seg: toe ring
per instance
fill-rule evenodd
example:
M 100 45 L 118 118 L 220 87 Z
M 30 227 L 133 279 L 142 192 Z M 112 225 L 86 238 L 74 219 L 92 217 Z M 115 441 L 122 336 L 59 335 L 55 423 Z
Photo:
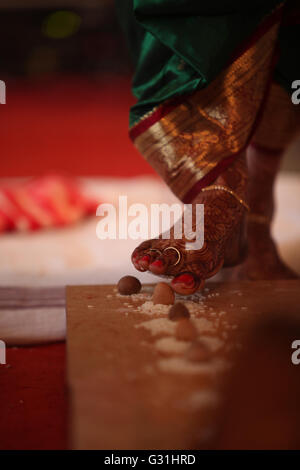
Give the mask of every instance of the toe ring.
M 174 250 L 177 254 L 178 258 L 174 264 L 171 266 L 175 266 L 178 265 L 181 260 L 182 256 L 180 252 L 177 248 L 173 247 L 168 247 L 164 249 L 163 252 L 165 252 L 169 250 Z

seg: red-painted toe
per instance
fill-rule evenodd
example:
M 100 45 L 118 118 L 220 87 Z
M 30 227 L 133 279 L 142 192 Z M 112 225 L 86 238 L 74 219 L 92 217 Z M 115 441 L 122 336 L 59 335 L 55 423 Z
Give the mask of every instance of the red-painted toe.
M 196 291 L 197 291 L 200 286 L 204 285 L 204 282 L 200 281 L 197 277 L 192 274 L 188 273 L 182 273 L 174 278 L 171 283 L 172 286 L 175 292 L 182 295 L 188 295 L 192 294 Z
M 151 261 L 151 257 L 148 255 L 144 255 L 143 257 L 139 259 L 137 264 L 143 269 L 146 270 L 148 269 L 150 261 Z
M 160 259 L 158 259 L 154 261 L 149 265 L 149 270 L 154 274 L 163 274 L 165 271 L 166 267 L 166 263 Z

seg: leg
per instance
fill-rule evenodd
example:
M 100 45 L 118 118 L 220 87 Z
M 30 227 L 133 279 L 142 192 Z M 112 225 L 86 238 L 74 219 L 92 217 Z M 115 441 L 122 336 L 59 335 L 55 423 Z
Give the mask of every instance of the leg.
M 244 264 L 235 270 L 233 275 L 235 279 L 287 279 L 294 278 L 295 274 L 283 263 L 279 256 L 274 242 L 271 235 L 271 222 L 274 210 L 273 193 L 274 181 L 279 170 L 280 162 L 286 148 L 299 130 L 299 106 L 293 105 L 290 94 L 292 93 L 291 84 L 299 74 L 299 61 L 293 60 L 299 49 L 299 6 L 297 1 L 288 1 L 286 7 L 278 38 L 280 55 L 274 71 L 274 81 L 264 111 L 260 124 L 257 129 L 247 153 L 247 157 L 249 168 L 249 200 L 251 208 L 255 215 L 249 218 L 248 231 L 249 255 Z
M 198 91 L 178 105 L 167 104 L 167 112 L 163 106 L 132 127 L 131 136 L 136 146 L 162 177 L 177 196 L 184 202 L 205 203 L 204 246 L 202 250 L 187 252 L 184 247 L 185 240 L 179 241 L 172 238 L 168 240 L 150 240 L 142 244 L 133 252 L 132 261 L 136 268 L 142 271 L 149 270 L 155 274 L 173 277 L 172 283 L 175 291 L 182 294 L 190 294 L 203 285 L 203 281 L 217 273 L 224 266 L 232 266 L 240 262 L 245 252 L 244 228 L 245 208 L 231 195 L 222 191 L 201 192 L 210 184 L 224 186 L 234 191 L 241 200 L 246 200 L 247 171 L 244 149 L 252 131 L 266 88 L 271 57 L 269 51 L 265 56 L 265 61 L 258 64 L 256 69 L 248 67 L 254 62 L 255 53 L 266 39 L 271 45 L 276 37 L 276 28 L 261 38 L 260 42 L 248 50 L 231 65 L 208 87 Z M 246 76 L 247 95 L 239 93 Z M 181 252 L 180 261 L 175 250 L 163 251 L 170 246 Z
M 244 226 L 247 172 L 245 162 L 245 149 L 252 133 L 268 86 L 274 49 L 278 34 L 281 8 L 271 12 L 262 10 L 248 29 L 244 28 L 241 36 L 240 24 L 236 16 L 232 17 L 232 31 L 237 28 L 220 56 L 215 57 L 216 49 L 213 39 L 207 41 L 205 31 L 221 28 L 215 38 L 216 42 L 224 30 L 217 11 L 208 26 L 206 16 L 201 17 L 200 11 L 185 10 L 186 6 L 182 5 L 175 22 L 165 15 L 165 2 L 150 2 L 146 8 L 140 1 L 133 3 L 132 26 L 135 30 L 135 19 L 144 30 L 135 53 L 136 72 L 133 83 L 133 92 L 139 100 L 131 110 L 130 125 L 130 135 L 136 147 L 160 175 L 180 200 L 186 203 L 205 203 L 204 247 L 200 250 L 189 251 L 185 249 L 185 239 L 179 240 L 161 238 L 147 241 L 134 250 L 132 260 L 136 268 L 143 271 L 148 269 L 156 274 L 173 277 L 173 286 L 177 292 L 189 294 L 223 266 L 237 264 L 245 251 Z M 224 19 L 225 33 L 228 29 L 228 14 Z M 182 41 L 173 41 L 180 36 Z
M 293 279 L 298 276 L 288 267 L 281 260 L 271 233 L 271 224 L 274 212 L 274 200 L 273 196 L 274 184 L 279 170 L 282 157 L 285 149 L 297 131 L 297 119 L 295 107 L 290 103 L 288 95 L 277 85 L 273 85 L 262 121 L 253 139 L 252 143 L 247 150 L 247 159 L 249 175 L 249 184 L 248 199 L 251 210 L 248 222 L 248 256 L 243 264 L 235 269 L 232 275 L 233 279 L 250 279 L 254 280 L 265 279 Z
M 190 294 L 203 284 L 204 279 L 211 277 L 224 265 L 234 265 L 240 262 L 245 253 L 245 208 L 231 195 L 226 192 L 216 190 L 212 191 L 202 192 L 192 200 L 193 208 L 197 204 L 204 204 L 205 209 L 204 228 L 205 240 L 203 248 L 197 251 L 189 251 L 185 250 L 186 239 L 179 240 L 174 238 L 174 229 L 170 231 L 171 235 L 170 239 L 160 239 L 148 240 L 135 249 L 132 255 L 132 261 L 136 268 L 141 271 L 149 270 L 154 274 L 173 277 L 172 284 L 175 291 L 182 294 Z M 228 187 L 241 197 L 245 199 L 247 176 L 245 155 L 242 155 L 239 159 L 215 180 L 214 184 Z M 175 264 L 178 260 L 178 254 L 173 250 L 163 251 L 169 247 L 175 247 L 182 255 L 179 263 Z M 193 231 L 198 230 L 194 224 Z

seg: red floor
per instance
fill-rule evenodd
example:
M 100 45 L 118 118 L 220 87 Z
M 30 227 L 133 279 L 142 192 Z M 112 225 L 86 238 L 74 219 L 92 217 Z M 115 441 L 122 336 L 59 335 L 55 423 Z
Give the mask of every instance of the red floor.
M 0 365 L 0 450 L 31 449 L 63 449 L 67 447 L 67 402 L 65 382 L 65 345 L 61 343 L 46 346 L 19 348 L 7 348 L 7 365 Z
M 0 176 L 18 176 L 37 175 L 50 171 L 59 171 L 77 175 L 101 175 L 132 176 L 143 173 L 152 173 L 152 169 L 135 150 L 128 137 L 128 111 L 134 100 L 130 92 L 130 79 L 126 77 L 118 78 L 114 76 L 91 80 L 80 78 L 64 78 L 33 83 L 6 81 L 7 95 L 7 105 L 0 105 L 0 137 L 2 158 L 0 168 Z
M 128 109 L 133 102 L 130 92 L 130 81 L 126 78 L 107 77 L 106 79 L 89 81 L 82 79 L 63 79 L 38 83 L 14 83 L 7 80 L 7 105 L 0 105 L 0 131 L 1 153 L 0 177 L 10 177 L 45 174 L 49 171 L 55 171 L 78 175 L 134 176 L 154 172 L 136 152 L 127 136 Z M 62 449 L 67 447 L 67 401 L 65 383 L 65 344 L 57 344 L 29 348 L 7 349 L 7 366 L 0 364 L 0 449 Z

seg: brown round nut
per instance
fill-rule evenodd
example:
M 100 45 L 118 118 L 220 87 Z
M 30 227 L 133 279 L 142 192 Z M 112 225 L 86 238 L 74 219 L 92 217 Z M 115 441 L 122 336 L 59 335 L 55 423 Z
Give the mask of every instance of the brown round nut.
M 170 320 L 176 321 L 183 318 L 189 318 L 190 316 L 189 310 L 187 308 L 184 304 L 180 302 L 176 302 L 170 309 L 168 315 Z
M 175 299 L 175 295 L 174 292 L 171 287 L 167 283 L 163 282 L 159 282 L 155 287 L 154 289 L 153 296 L 153 304 L 157 304 L 168 305 L 174 304 Z
M 190 320 L 186 318 L 181 318 L 177 323 L 175 331 L 175 335 L 178 340 L 185 341 L 192 341 L 196 340 L 198 334 L 195 325 Z
M 127 295 L 136 294 L 136 293 L 140 292 L 142 286 L 139 280 L 133 276 L 128 275 L 121 278 L 117 284 L 118 292 L 123 295 Z
M 210 354 L 209 351 L 205 345 L 199 341 L 194 341 L 189 348 L 186 353 L 186 358 L 191 361 L 193 362 L 197 362 L 206 361 L 210 358 Z

